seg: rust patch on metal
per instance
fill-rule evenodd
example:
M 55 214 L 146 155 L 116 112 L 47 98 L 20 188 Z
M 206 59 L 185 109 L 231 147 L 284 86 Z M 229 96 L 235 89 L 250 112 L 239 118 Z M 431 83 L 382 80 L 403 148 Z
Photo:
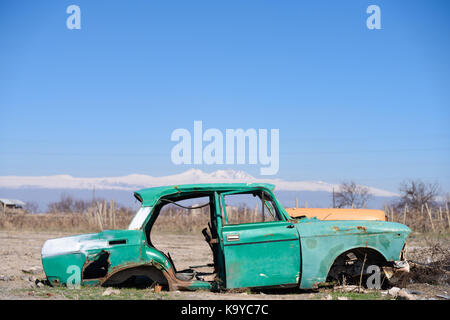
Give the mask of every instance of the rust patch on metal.
M 367 228 L 363 226 L 357 226 L 357 229 L 363 231 L 363 232 L 367 232 Z

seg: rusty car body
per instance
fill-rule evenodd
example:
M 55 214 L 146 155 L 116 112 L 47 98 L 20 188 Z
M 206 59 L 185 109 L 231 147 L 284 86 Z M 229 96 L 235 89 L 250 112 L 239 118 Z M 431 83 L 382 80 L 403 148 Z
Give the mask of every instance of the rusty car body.
M 362 220 L 331 221 L 305 217 L 292 218 L 274 195 L 274 185 L 268 184 L 223 183 L 219 184 L 195 184 L 150 188 L 137 191 L 134 195 L 142 204 L 127 230 L 106 230 L 101 232 L 47 240 L 42 248 L 42 263 L 49 283 L 53 285 L 66 285 L 77 283 L 84 285 L 117 285 L 135 277 L 145 277 L 169 290 L 184 289 L 190 290 L 201 289 L 217 290 L 238 288 L 287 287 L 312 288 L 344 274 L 354 276 L 367 273 L 367 266 L 376 264 L 394 274 L 397 269 L 405 270 L 407 265 L 404 255 L 405 242 L 411 230 L 407 226 L 394 222 Z M 193 267 L 178 271 L 169 254 L 165 254 L 153 245 L 151 239 L 152 228 L 164 206 L 202 197 L 208 201 L 203 206 L 209 207 L 210 223 L 202 232 L 212 251 L 213 259 L 210 272 L 200 272 Z M 232 215 L 241 212 L 226 202 L 236 196 L 247 196 L 260 203 L 261 218 L 245 221 L 232 220 Z

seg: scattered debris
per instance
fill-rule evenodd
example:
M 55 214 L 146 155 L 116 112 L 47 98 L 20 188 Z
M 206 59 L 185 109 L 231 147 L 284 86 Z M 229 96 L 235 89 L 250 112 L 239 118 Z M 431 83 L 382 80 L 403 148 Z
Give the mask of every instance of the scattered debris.
M 411 294 L 406 291 L 407 290 L 401 289 L 398 294 L 398 297 L 408 300 L 416 300 L 416 298 Z
M 324 298 L 327 300 L 332 300 L 332 296 L 329 294 Z
M 105 296 L 116 295 L 120 294 L 120 290 L 119 289 L 115 289 L 111 287 L 108 287 L 102 294 L 102 296 Z
M 348 300 L 348 297 L 339 297 L 336 299 L 341 300 Z
M 154 287 L 154 292 L 157 293 L 161 292 L 162 288 L 162 286 L 158 284 L 157 283 Z
M 383 269 L 384 274 L 389 281 L 390 285 L 398 285 L 402 283 L 404 284 L 410 271 L 410 266 L 408 262 L 406 261 L 395 261 L 393 265 L 391 266 L 384 266 Z
M 439 295 L 441 294 L 435 296 L 441 298 L 448 300 L 450 300 L 450 296 L 446 295 Z
M 407 290 L 396 287 L 392 287 L 392 288 L 388 290 L 388 294 L 394 297 L 395 298 L 397 298 L 409 300 L 416 300 L 416 299 L 412 294 L 408 293 L 408 291 Z
M 335 292 L 336 291 L 347 292 L 355 292 L 364 293 L 368 291 L 359 286 L 355 285 L 343 285 L 334 287 Z
M 34 266 L 32 267 L 22 269 L 23 274 L 24 273 L 33 274 L 39 274 L 43 272 L 43 271 L 40 267 Z
M 15 276 L 11 275 L 11 276 L 4 275 L 0 275 L 0 281 L 13 281 L 15 280 Z
M 423 292 L 415 290 L 413 290 L 409 292 L 412 294 L 415 295 L 423 295 Z
M 398 294 L 398 293 L 401 289 L 397 287 L 393 287 L 387 291 L 389 295 L 396 297 Z

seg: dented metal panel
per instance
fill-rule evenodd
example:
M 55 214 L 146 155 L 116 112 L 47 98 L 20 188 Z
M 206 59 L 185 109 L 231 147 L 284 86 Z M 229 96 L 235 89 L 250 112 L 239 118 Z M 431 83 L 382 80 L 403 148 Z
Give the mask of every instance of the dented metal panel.
M 400 254 L 407 237 L 411 230 L 406 226 L 398 223 L 375 221 L 323 221 L 315 219 L 305 219 L 296 224 L 301 239 L 302 259 L 302 273 L 301 288 L 310 288 L 320 283 L 325 282 L 329 271 L 333 263 L 338 256 L 345 252 L 355 248 L 367 248 L 372 249 L 378 252 L 388 261 L 400 260 Z

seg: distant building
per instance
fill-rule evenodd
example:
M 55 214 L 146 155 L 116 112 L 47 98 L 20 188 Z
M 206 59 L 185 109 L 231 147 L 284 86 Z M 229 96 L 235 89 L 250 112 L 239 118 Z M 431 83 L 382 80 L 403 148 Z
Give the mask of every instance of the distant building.
M 13 199 L 8 199 L 0 198 L 0 208 L 1 212 L 6 213 L 21 213 L 25 211 L 25 207 L 26 203 L 22 201 Z

